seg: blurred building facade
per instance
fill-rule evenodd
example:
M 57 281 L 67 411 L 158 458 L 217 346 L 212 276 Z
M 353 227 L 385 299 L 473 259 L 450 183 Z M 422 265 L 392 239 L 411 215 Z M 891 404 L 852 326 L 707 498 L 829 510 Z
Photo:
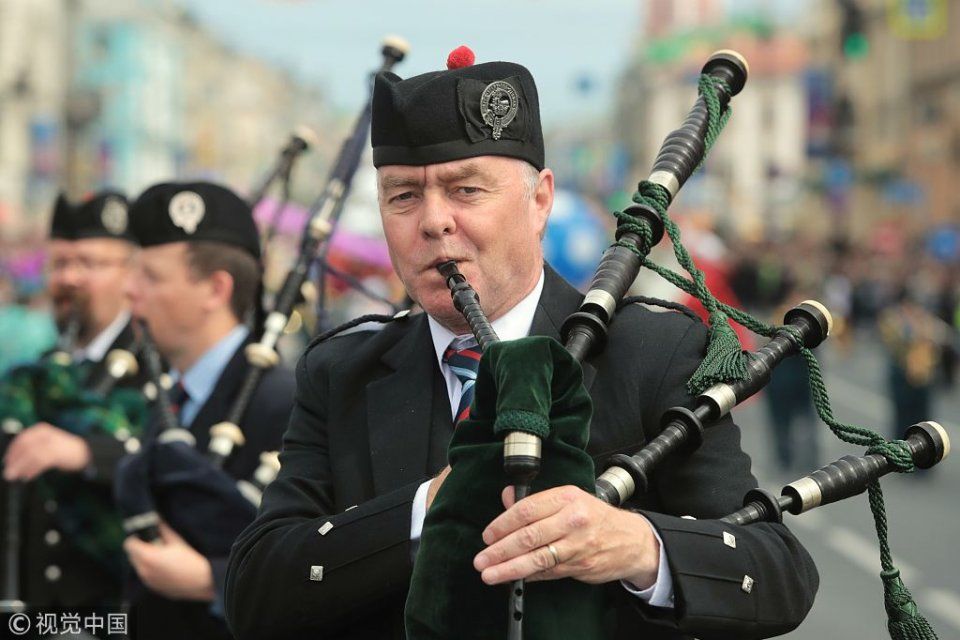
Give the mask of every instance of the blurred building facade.
M 939 222 L 960 222 L 960 193 L 957 188 L 957 177 L 960 173 L 960 46 L 960 2 L 943 0 L 944 11 L 933 20 L 943 23 L 941 28 L 934 26 L 927 33 L 918 25 L 915 36 L 909 40 L 907 81 L 911 84 L 907 93 L 911 104 L 909 126 L 913 128 L 918 139 L 913 147 L 917 150 L 909 159 L 911 176 L 925 185 L 929 193 L 929 208 L 934 219 Z
M 114 186 L 134 195 L 153 182 L 181 177 L 201 177 L 221 181 L 241 191 L 249 189 L 266 172 L 295 125 L 304 122 L 323 131 L 331 121 L 319 90 L 299 82 L 287 72 L 258 59 L 236 53 L 169 0 L 138 0 L 121 4 L 107 0 L 0 0 L 0 221 L 8 238 L 43 228 L 56 191 L 66 189 L 73 198 L 100 187 Z M 325 160 L 322 155 L 306 161 L 317 172 Z
M 865 32 L 871 49 L 860 59 L 846 61 L 846 77 L 851 86 L 852 131 L 857 147 L 857 159 L 862 166 L 894 175 L 914 186 L 916 204 L 921 205 L 923 214 L 935 222 L 955 220 L 960 212 L 960 198 L 955 183 L 960 167 L 960 48 L 960 1 L 944 0 L 916 3 L 871 1 L 862 3 L 866 16 Z
M 67 29 L 63 0 L 1 0 L 0 5 L 0 225 L 7 229 L 16 224 L 25 209 L 38 205 L 39 201 L 52 202 L 62 161 L 63 121 L 67 81 L 64 40 Z
M 947 242 L 929 256 L 943 262 L 960 262 L 960 199 L 954 186 L 960 163 L 960 53 L 955 44 L 960 36 L 960 3 L 956 0 L 928 0 L 921 2 L 874 0 L 846 0 L 827 3 L 812 34 L 813 66 L 827 80 L 830 140 L 818 166 L 820 185 L 837 232 L 847 242 L 864 244 L 873 250 L 899 257 L 942 231 Z
M 960 0 L 819 0 L 788 21 L 772 12 L 730 13 L 730 4 L 714 0 L 678 3 L 656 0 L 647 3 L 641 47 L 623 77 L 616 120 L 632 160 L 631 176 L 645 176 L 664 136 L 679 124 L 694 100 L 698 68 L 715 48 L 732 48 L 744 53 L 750 64 L 750 79 L 744 92 L 733 100 L 734 115 L 707 164 L 683 192 L 676 206 L 696 209 L 709 204 L 717 223 L 744 238 L 777 238 L 785 233 L 808 232 L 846 242 L 868 242 L 884 249 L 891 235 L 916 236 L 943 225 L 954 229 L 960 220 L 960 197 L 954 185 L 960 166 L 960 31 Z
M 715 49 L 731 48 L 743 53 L 751 65 L 747 89 L 733 100 L 734 114 L 711 155 L 705 170 L 694 176 L 676 204 L 686 209 L 711 210 L 718 222 L 742 236 L 752 237 L 763 233 L 765 225 L 790 225 L 806 168 L 807 104 L 804 73 L 810 59 L 807 44 L 798 30 L 777 30 L 763 18 L 739 18 L 726 15 L 725 4 L 717 0 L 677 3 L 664 0 L 647 2 L 642 43 L 624 74 L 619 99 L 617 121 L 628 146 L 634 177 L 645 177 L 664 138 L 683 121 L 696 96 L 696 84 L 702 64 Z

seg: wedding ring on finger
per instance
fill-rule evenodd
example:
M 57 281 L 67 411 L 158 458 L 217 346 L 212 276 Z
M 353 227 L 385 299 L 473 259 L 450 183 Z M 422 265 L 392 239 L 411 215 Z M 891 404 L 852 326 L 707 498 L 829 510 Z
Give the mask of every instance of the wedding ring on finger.
M 561 564 L 561 560 L 558 552 L 555 546 L 552 543 L 547 545 L 547 549 L 554 561 L 554 568 L 560 564 Z

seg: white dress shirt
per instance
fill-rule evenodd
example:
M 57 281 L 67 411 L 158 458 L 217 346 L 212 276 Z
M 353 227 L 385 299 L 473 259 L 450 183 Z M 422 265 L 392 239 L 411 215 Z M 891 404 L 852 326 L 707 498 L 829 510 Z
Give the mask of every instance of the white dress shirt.
M 131 317 L 129 311 L 125 310 L 120 312 L 112 322 L 95 337 L 90 342 L 86 347 L 74 351 L 72 355 L 74 362 L 81 362 L 85 360 L 93 362 L 101 362 L 105 357 L 109 348 L 114 343 L 129 321 Z
M 513 340 L 528 336 L 544 284 L 544 275 L 542 271 L 540 277 L 532 291 L 507 313 L 491 323 L 500 340 Z M 443 360 L 443 354 L 453 340 L 465 337 L 456 335 L 433 318 L 428 316 L 429 327 L 438 363 L 447 387 L 451 409 L 451 417 L 455 418 L 462 390 L 462 384 L 455 374 Z M 641 590 L 624 581 L 620 581 L 624 588 L 652 606 L 673 608 L 673 588 L 665 551 L 659 534 L 651 527 L 660 549 L 658 571 L 655 583 L 649 588 Z M 418 489 L 414 498 L 411 517 L 411 539 L 414 543 L 414 554 L 421 535 L 426 511 L 426 500 L 430 481 L 425 481 Z

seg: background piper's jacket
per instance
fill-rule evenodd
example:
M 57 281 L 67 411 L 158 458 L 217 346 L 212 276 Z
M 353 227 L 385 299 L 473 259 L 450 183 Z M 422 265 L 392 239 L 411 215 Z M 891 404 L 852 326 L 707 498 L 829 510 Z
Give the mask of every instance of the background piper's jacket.
M 60 522 L 61 506 L 55 497 L 43 496 L 36 483 L 29 483 L 25 488 L 21 538 L 22 547 L 20 568 L 22 600 L 35 607 L 82 607 L 120 603 L 122 582 L 118 573 L 77 550 L 70 537 L 64 534 Z M 90 496 L 109 506 L 113 506 L 112 485 L 116 464 L 126 453 L 124 445 L 111 434 L 100 432 L 82 436 L 91 451 L 91 465 L 84 473 L 73 474 L 78 480 L 88 485 Z M 141 389 L 148 379 L 143 361 L 138 358 L 140 366 L 137 375 L 117 381 L 116 388 Z M 106 353 L 118 348 L 129 348 L 133 343 L 133 328 L 128 322 Z M 100 379 L 106 368 L 106 362 L 78 364 L 86 368 L 85 379 L 89 385 Z M 0 532 L 6 533 L 7 484 L 0 482 Z M 0 576 L 5 574 L 4 558 L 0 554 Z
M 240 424 L 246 440 L 245 444 L 234 451 L 224 464 L 224 471 L 235 479 L 250 480 L 260 463 L 259 457 L 262 452 L 279 450 L 283 431 L 286 426 L 293 400 L 295 385 L 293 373 L 288 369 L 278 365 L 265 373 Z M 132 602 L 132 624 L 137 640 L 162 639 L 188 640 L 192 638 L 207 640 L 230 637 L 222 618 L 211 612 L 211 603 L 170 600 L 152 592 L 140 589 L 141 596 Z M 197 450 L 206 452 L 209 444 L 209 428 L 225 418 L 244 380 L 248 367 L 244 353 L 245 343 L 235 352 L 218 380 L 214 390 L 189 427 L 189 431 L 195 436 Z M 215 592 L 223 594 L 227 557 L 208 557 L 213 573 Z
M 227 575 L 226 605 L 228 622 L 238 640 L 311 637 L 364 639 L 403 638 L 403 607 L 412 568 L 410 534 L 411 506 L 417 486 L 443 468 L 452 425 L 448 399 L 424 314 L 389 324 L 380 332 L 347 334 L 308 349 L 297 366 L 297 398 L 284 441 L 279 478 L 267 489 L 258 519 L 234 543 Z M 628 504 L 648 517 L 663 538 L 674 583 L 676 611 L 649 608 L 617 584 L 606 585 L 611 597 L 618 599 L 614 638 L 677 639 L 695 635 L 703 640 L 721 638 L 742 640 L 782 634 L 798 625 L 809 610 L 819 583 L 810 555 L 783 525 L 759 524 L 743 527 L 713 521 L 741 507 L 744 493 L 756 484 L 736 426 L 729 417 L 706 431 L 703 446 L 687 459 L 671 458 L 655 472 L 653 490 Z M 607 348 L 584 366 L 584 382 L 595 404 L 588 451 L 599 461 L 616 452 L 632 452 L 659 432 L 659 417 L 668 407 L 693 404 L 684 386 L 703 355 L 706 331 L 701 323 L 679 313 L 657 313 L 633 304 L 615 316 Z M 547 265 L 544 289 L 530 333 L 558 337 L 561 324 L 583 297 Z M 323 566 L 322 581 L 310 580 L 313 565 Z M 740 587 L 746 574 L 755 581 L 749 594 Z M 736 536 L 735 549 L 723 542 L 724 531 Z M 334 526 L 322 536 L 317 530 L 328 521 Z

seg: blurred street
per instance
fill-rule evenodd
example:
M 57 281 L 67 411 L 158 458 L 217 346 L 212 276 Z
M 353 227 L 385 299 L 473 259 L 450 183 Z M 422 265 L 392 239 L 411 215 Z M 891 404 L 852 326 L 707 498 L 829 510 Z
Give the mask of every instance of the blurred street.
M 811 612 L 800 629 L 783 637 L 798 640 L 841 638 L 845 640 L 872 640 L 887 636 L 876 534 L 865 494 L 797 516 L 786 516 L 785 520 L 811 553 L 820 571 L 820 590 Z M 955 542 L 960 534 L 960 512 L 956 509 L 960 467 L 956 459 L 947 459 L 943 465 L 913 477 L 886 475 L 881 481 L 887 506 L 891 547 L 898 567 L 922 612 L 926 614 L 941 638 L 960 638 L 960 575 L 957 571 Z M 864 334 L 854 341 L 848 354 L 824 344 L 819 353 L 836 418 L 884 432 L 892 409 L 885 391 L 885 357 L 876 339 Z M 761 402 L 756 401 L 734 413 L 744 433 L 744 449 L 751 455 L 760 486 L 774 491 L 803 474 L 788 475 L 777 470 L 771 459 L 768 423 Z M 960 396 L 955 389 L 937 394 L 932 417 L 941 422 L 955 440 L 960 432 Z M 837 440 L 822 423 L 818 424 L 823 464 L 845 455 L 862 455 L 862 450 Z

